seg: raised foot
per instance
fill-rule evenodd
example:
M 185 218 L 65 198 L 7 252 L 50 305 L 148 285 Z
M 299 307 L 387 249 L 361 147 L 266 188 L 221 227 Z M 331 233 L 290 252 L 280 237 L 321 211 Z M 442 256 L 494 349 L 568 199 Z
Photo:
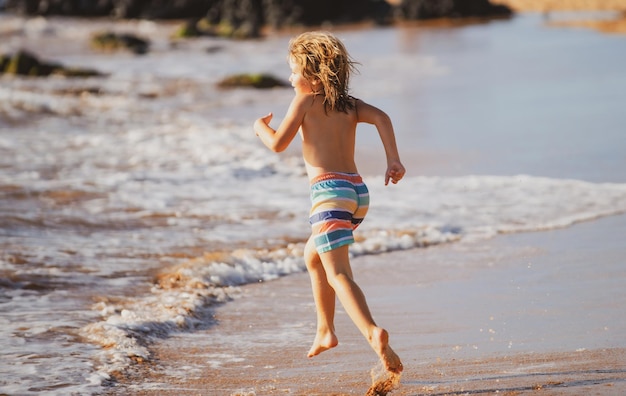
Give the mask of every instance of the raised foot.
M 312 346 L 307 355 L 309 358 L 318 355 L 323 352 L 329 349 L 336 347 L 338 344 L 338 340 L 334 333 L 329 333 L 324 335 L 317 335 Z
M 372 334 L 371 344 L 373 348 L 379 356 L 381 362 L 387 371 L 398 374 L 403 371 L 403 366 L 400 359 L 390 346 L 388 340 L 389 336 L 387 331 L 381 328 L 376 328 Z

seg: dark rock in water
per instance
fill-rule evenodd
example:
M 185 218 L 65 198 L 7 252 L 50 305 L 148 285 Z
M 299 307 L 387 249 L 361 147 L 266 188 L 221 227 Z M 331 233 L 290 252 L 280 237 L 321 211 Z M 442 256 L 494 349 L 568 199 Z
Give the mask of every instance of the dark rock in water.
M 218 27 L 216 32 L 218 36 L 241 38 L 247 38 L 258 37 L 263 23 L 263 11 L 264 7 L 263 0 L 214 0 L 206 14 L 206 20 L 209 25 Z
M 174 19 L 200 17 L 205 14 L 214 0 L 178 0 L 174 1 L 170 0 L 101 0 L 113 3 L 113 8 L 112 15 L 116 17 L 125 19 L 132 18 L 165 19 Z
M 503 5 L 494 5 L 488 0 L 402 0 L 398 7 L 399 13 L 402 18 L 411 20 L 420 19 L 472 17 L 483 17 L 510 16 L 512 13 L 511 9 Z
M 85 1 L 69 0 L 6 0 L 5 5 L 8 10 L 12 10 L 22 14 L 31 15 L 57 15 L 80 16 L 105 16 L 111 13 L 114 1 L 110 0 Z
M 270 75 L 262 74 L 237 74 L 224 79 L 218 83 L 218 87 L 223 88 L 251 87 L 253 88 L 264 89 L 278 87 L 287 87 L 289 84 Z
M 0 60 L 0 64 L 2 65 L 1 73 L 32 76 L 45 76 L 49 75 L 54 71 L 61 68 L 61 66 L 57 64 L 40 62 L 35 56 L 28 52 L 24 51 L 20 51 L 11 55 L 2 55 L 2 60 Z
M 390 21 L 392 7 L 385 0 L 314 0 L 284 1 L 276 0 L 269 1 L 266 9 L 268 24 L 276 26 L 300 24 L 309 25 L 317 25 L 327 23 L 350 23 L 371 20 L 380 23 L 384 23 Z M 289 23 L 282 24 L 280 20 L 285 20 Z
M 81 78 L 103 76 L 104 74 L 92 69 L 77 68 L 65 67 L 60 67 L 60 68 L 53 70 L 51 74 L 57 75 L 61 75 L 67 77 Z
M 174 38 L 188 38 L 197 37 L 205 35 L 205 32 L 199 28 L 199 22 L 197 19 L 193 19 L 186 22 L 181 26 L 177 30 L 174 34 Z
M 206 13 L 214 0 L 94 0 L 90 1 L 82 0 L 6 0 L 6 9 L 28 15 L 56 15 L 79 16 L 112 16 L 125 19 L 134 18 L 146 18 L 159 19 L 200 17 Z
M 191 18 L 200 19 L 206 17 L 212 25 L 232 30 L 235 37 L 255 37 L 259 35 L 260 28 L 265 25 L 276 27 L 299 25 L 317 25 L 326 22 L 332 23 L 355 22 L 366 20 L 373 20 L 380 23 L 388 22 L 391 15 L 391 6 L 384 0 L 175 0 L 99 0 L 95 1 L 71 0 L 6 0 L 6 9 L 28 15 L 108 16 L 120 18 L 151 18 L 155 19 L 178 18 Z
M 198 21 L 205 18 L 211 28 L 210 34 L 239 38 L 258 37 L 263 26 L 278 28 L 289 26 L 315 26 L 327 23 L 335 24 L 371 21 L 381 24 L 390 23 L 394 16 L 404 19 L 420 19 L 454 17 L 485 17 L 511 15 L 511 10 L 505 6 L 494 5 L 488 0 L 404 0 L 394 9 L 386 0 L 174 0 L 15 0 L 6 0 L 6 9 L 31 15 L 113 16 L 119 18 L 150 18 L 155 19 L 178 18 L 186 18 Z M 202 31 L 194 31 L 194 26 L 188 26 L 184 35 L 202 33 Z
M 127 49 L 136 54 L 143 54 L 147 53 L 150 43 L 148 41 L 129 34 L 118 34 L 110 32 L 105 32 L 94 35 L 91 40 L 91 46 L 96 49 L 107 51 L 113 51 L 121 49 Z
M 337 23 L 357 22 L 369 19 L 381 24 L 390 22 L 391 7 L 385 0 L 305 0 L 295 1 L 273 0 L 213 0 L 204 17 L 200 19 L 188 22 L 177 32 L 177 37 L 192 37 L 206 35 L 244 39 L 259 37 L 262 26 L 269 26 L 276 29 L 287 26 L 302 25 L 318 25 L 326 22 Z
M 205 36 L 230 38 L 241 39 L 256 38 L 260 36 L 260 30 L 261 26 L 239 21 L 231 23 L 223 21 L 213 24 L 208 19 L 204 18 L 199 20 L 195 19 L 185 22 L 174 34 L 173 38 L 189 38 Z
M 6 67 L 8 64 L 10 58 L 9 57 L 4 55 L 0 55 L 0 71 L 4 73 L 4 71 Z
M 94 70 L 89 69 L 71 68 L 64 67 L 55 63 L 49 63 L 40 61 L 35 55 L 25 51 L 20 51 L 11 55 L 0 55 L 0 73 L 38 77 L 42 76 L 57 75 L 61 75 L 69 77 L 82 77 L 101 76 L 102 74 Z

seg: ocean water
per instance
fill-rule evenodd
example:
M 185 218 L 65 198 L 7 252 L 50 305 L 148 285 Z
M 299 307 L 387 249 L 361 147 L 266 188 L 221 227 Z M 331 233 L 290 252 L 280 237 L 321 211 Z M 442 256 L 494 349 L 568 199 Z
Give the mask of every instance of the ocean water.
M 150 346 L 176 331 L 190 331 L 207 323 L 206 306 L 228 300 L 238 287 L 303 271 L 302 250 L 308 234 L 308 184 L 296 142 L 286 153 L 274 155 L 259 142 L 250 128 L 254 119 L 272 110 L 278 123 L 293 94 L 291 89 L 224 91 L 215 87 L 221 77 L 238 72 L 268 72 L 287 79 L 286 48 L 290 36 L 274 34 L 262 40 L 235 42 L 211 38 L 172 43 L 169 37 L 176 24 L 139 21 L 116 22 L 59 18 L 27 20 L 0 14 L 0 54 L 24 47 L 49 60 L 101 70 L 109 76 L 77 80 L 0 77 L 0 392 L 15 395 L 96 394 L 133 364 L 150 359 Z M 384 157 L 374 129 L 360 128 L 358 161 L 373 196 L 369 215 L 359 230 L 352 254 L 359 255 L 449 243 L 478 242 L 504 232 L 539 232 L 626 212 L 626 114 L 622 108 L 626 100 L 626 38 L 584 30 L 548 27 L 538 14 L 508 20 L 457 27 L 413 27 L 342 30 L 337 32 L 361 66 L 353 81 L 353 94 L 385 109 L 393 119 L 401 152 L 409 172 L 399 185 L 383 187 Z M 87 44 L 90 33 L 107 29 L 150 36 L 154 42 L 148 55 L 94 53 Z

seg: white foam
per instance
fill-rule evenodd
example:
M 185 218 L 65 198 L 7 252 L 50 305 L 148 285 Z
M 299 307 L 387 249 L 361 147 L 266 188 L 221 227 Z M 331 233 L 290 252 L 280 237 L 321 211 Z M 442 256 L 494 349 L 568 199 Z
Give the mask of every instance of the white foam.
M 568 226 L 578 222 L 626 212 L 625 185 L 606 183 L 599 184 L 576 180 L 552 179 L 525 175 L 513 176 L 482 176 L 477 175 L 453 178 L 421 177 L 406 179 L 396 186 L 384 188 L 380 179 L 370 182 L 374 203 L 370 215 L 378 228 L 415 227 L 415 219 L 443 230 L 452 230 L 469 238 L 489 237 L 498 233 L 540 231 Z
M 384 188 L 380 178 L 371 179 L 372 193 L 376 198 L 372 205 L 372 222 L 359 236 L 363 239 L 351 247 L 352 254 L 369 254 L 469 239 L 487 238 L 501 232 L 535 231 L 562 227 L 601 216 L 626 212 L 626 184 L 596 184 L 572 180 L 558 180 L 526 176 L 508 177 L 470 176 L 458 178 L 408 178 L 396 186 Z M 302 258 L 303 242 L 273 251 L 245 249 L 222 254 L 219 259 L 208 258 L 192 260 L 174 271 L 176 279 L 182 280 L 177 289 L 167 290 L 157 287 L 153 288 L 152 295 L 132 301 L 133 310 L 125 309 L 113 315 L 107 315 L 120 310 L 97 306 L 107 319 L 99 324 L 91 325 L 84 330 L 91 339 L 105 345 L 113 345 L 107 353 L 116 355 L 118 362 L 122 356 L 148 357 L 148 351 L 133 341 L 139 338 L 149 339 L 155 335 L 187 327 L 195 312 L 206 304 L 217 288 L 270 280 L 305 269 Z M 103 370 L 121 369 L 116 365 L 106 365 Z

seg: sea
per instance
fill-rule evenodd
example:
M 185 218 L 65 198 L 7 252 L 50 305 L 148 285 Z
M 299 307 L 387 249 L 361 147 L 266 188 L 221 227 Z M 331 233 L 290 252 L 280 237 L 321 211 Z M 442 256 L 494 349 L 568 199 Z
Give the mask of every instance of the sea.
M 251 129 L 255 119 L 272 111 L 276 127 L 294 95 L 291 87 L 261 90 L 217 88 L 220 79 L 236 73 L 268 73 L 287 81 L 289 74 L 286 51 L 289 38 L 298 32 L 269 32 L 261 39 L 239 41 L 208 37 L 183 40 L 172 38 L 177 22 L 61 18 L 26 18 L 0 13 L 0 54 L 25 49 L 50 62 L 99 70 L 105 76 L 77 79 L 0 76 L 0 393 L 10 395 L 97 395 L 133 365 L 151 360 L 151 346 L 175 333 L 192 331 L 208 320 L 207 306 L 226 304 L 239 289 L 256 282 L 270 288 L 272 280 L 305 271 L 302 253 L 308 234 L 308 184 L 297 138 L 286 152 L 277 155 L 265 148 Z M 407 175 L 398 185 L 384 186 L 385 155 L 375 128 L 364 124 L 358 129 L 357 163 L 371 192 L 371 208 L 350 251 L 354 256 L 448 244 L 479 243 L 503 233 L 543 232 L 626 212 L 626 37 L 582 28 L 552 26 L 551 20 L 581 16 L 568 13 L 530 14 L 507 19 L 453 23 L 328 27 L 343 40 L 360 70 L 351 80 L 351 94 L 385 110 L 392 119 Z M 139 56 L 125 51 L 102 53 L 89 47 L 90 36 L 103 31 L 134 34 L 151 39 L 150 52 Z M 594 18 L 614 18 L 613 13 L 599 13 Z

